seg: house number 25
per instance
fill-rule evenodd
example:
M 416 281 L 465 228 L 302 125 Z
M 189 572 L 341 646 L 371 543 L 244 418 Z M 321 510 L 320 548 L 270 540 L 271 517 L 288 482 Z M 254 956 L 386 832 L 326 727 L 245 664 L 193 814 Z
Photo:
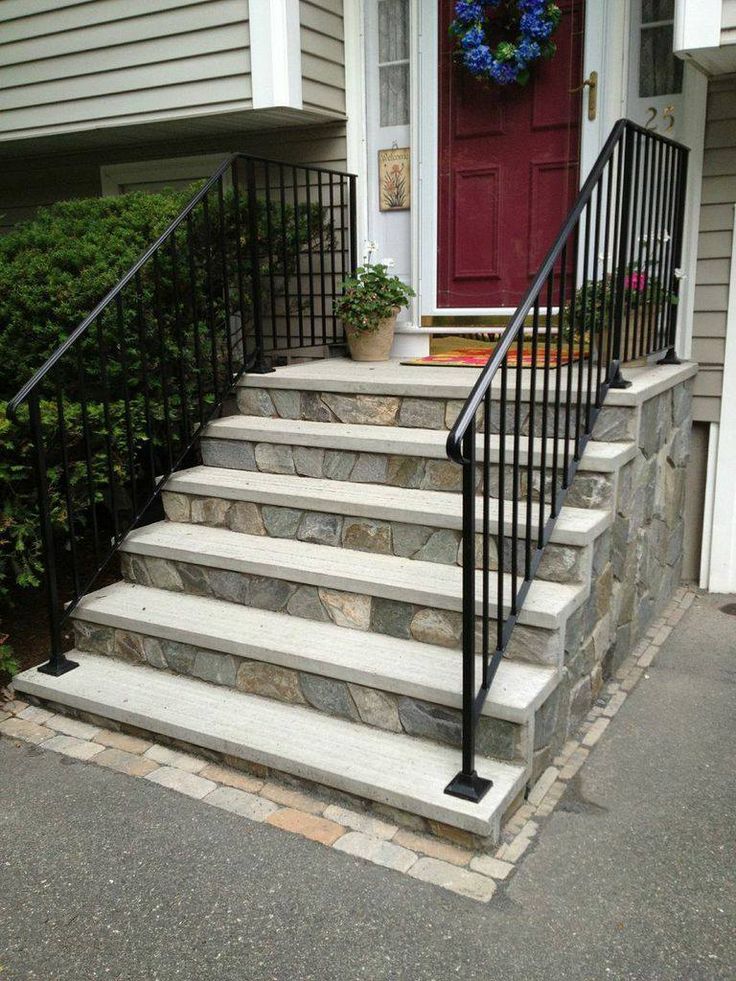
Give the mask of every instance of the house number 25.
M 672 129 L 675 122 L 674 109 L 674 105 L 668 105 L 662 111 L 662 118 L 666 123 L 663 130 L 666 132 Z M 645 123 L 645 129 L 657 130 L 656 120 L 658 115 L 658 111 L 656 107 L 650 106 L 648 110 L 649 115 Z

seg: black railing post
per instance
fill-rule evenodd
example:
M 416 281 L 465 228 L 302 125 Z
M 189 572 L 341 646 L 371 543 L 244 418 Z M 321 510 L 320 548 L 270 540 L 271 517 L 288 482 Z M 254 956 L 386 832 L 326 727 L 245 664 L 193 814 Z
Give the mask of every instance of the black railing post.
M 249 251 L 251 280 L 251 296 L 255 343 L 256 347 L 254 364 L 252 369 L 253 373 L 268 373 L 274 369 L 266 362 L 263 331 L 263 317 L 260 275 L 260 262 L 258 238 L 258 207 L 254 159 L 246 158 L 246 180 L 247 186 Z
M 39 523 L 50 624 L 51 654 L 49 661 L 38 668 L 40 672 L 58 677 L 77 667 L 77 663 L 67 659 L 62 650 L 61 624 L 54 542 L 45 452 L 38 391 L 33 391 L 28 398 L 30 431 L 34 450 L 34 465 L 38 494 Z M 70 530 L 70 535 L 74 534 L 73 526 Z
M 349 175 L 349 210 L 350 232 L 350 273 L 354 274 L 358 266 L 357 225 L 357 178 L 353 175 Z
M 679 160 L 677 170 L 678 180 L 677 199 L 675 221 L 675 229 L 671 275 L 671 281 L 666 286 L 671 296 L 677 301 L 679 300 L 683 241 L 684 233 L 688 160 L 688 150 L 684 148 L 678 148 Z M 668 330 L 668 348 L 664 356 L 657 364 L 677 365 L 681 363 L 676 353 L 676 339 L 678 302 L 669 302 L 667 332 Z
M 622 183 L 622 192 L 619 219 L 619 238 L 616 251 L 617 265 L 615 270 L 616 282 L 614 298 L 612 352 L 611 366 L 614 370 L 609 385 L 613 389 L 630 388 L 631 382 L 624 379 L 621 372 L 623 322 L 626 310 L 625 297 L 625 285 L 627 277 L 627 260 L 630 242 L 631 202 L 632 183 L 634 178 L 633 169 L 634 133 L 625 128 L 622 135 L 624 142 L 623 172 L 620 176 Z
M 480 777 L 475 769 L 475 635 L 476 621 L 475 598 L 475 540 L 476 530 L 475 501 L 476 453 L 475 420 L 473 419 L 466 430 L 463 440 L 463 572 L 463 612 L 462 717 L 462 768 L 444 789 L 447 794 L 478 803 L 492 786 L 491 780 Z

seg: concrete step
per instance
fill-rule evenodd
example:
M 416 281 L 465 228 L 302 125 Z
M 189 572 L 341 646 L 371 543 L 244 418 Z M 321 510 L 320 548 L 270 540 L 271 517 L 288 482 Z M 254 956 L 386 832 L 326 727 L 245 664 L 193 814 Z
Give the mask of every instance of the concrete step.
M 206 463 L 207 459 L 206 444 L 212 440 L 235 441 L 244 445 L 234 452 L 232 466 L 238 466 L 238 457 L 242 460 L 239 468 L 257 469 L 255 451 L 258 444 L 320 448 L 326 450 L 389 456 L 407 456 L 447 462 L 446 432 L 438 430 L 310 421 L 235 415 L 216 420 L 207 427 L 203 440 Z M 580 462 L 579 470 L 602 473 L 613 473 L 636 455 L 636 446 L 632 443 L 590 442 L 587 446 Z M 537 468 L 541 463 L 543 443 L 539 437 L 532 440 L 532 465 Z M 491 462 L 499 462 L 500 437 L 493 433 L 490 438 Z M 514 437 L 507 436 L 504 444 L 506 465 L 513 460 Z M 518 461 L 524 466 L 528 460 L 528 439 L 521 438 Z M 547 467 L 551 465 L 554 441 L 547 439 L 545 456 Z M 279 472 L 299 472 L 292 461 L 284 460 Z M 477 442 L 478 458 L 483 459 L 483 437 L 479 434 Z M 564 451 L 564 440 L 558 440 L 558 451 L 560 460 Z M 211 461 L 212 466 L 225 466 L 229 464 Z
M 166 492 L 202 498 L 245 502 L 332 514 L 370 518 L 382 521 L 458 530 L 462 530 L 462 500 L 458 494 L 390 486 L 368 487 L 361 483 L 332 481 L 324 479 L 202 466 L 172 474 L 166 485 Z M 606 510 L 563 507 L 558 516 L 551 539 L 554 543 L 583 547 L 592 543 L 610 524 L 611 514 Z M 499 532 L 499 501 L 491 498 L 489 510 L 490 532 L 495 535 Z M 502 532 L 507 536 L 512 534 L 511 505 L 507 502 L 504 508 Z M 525 528 L 527 509 L 525 500 L 518 508 L 518 529 Z M 476 512 L 476 529 L 481 533 L 483 526 L 482 502 L 479 497 Z M 533 508 L 533 522 L 539 522 L 538 508 Z M 545 521 L 549 516 L 549 509 L 545 510 Z
M 121 546 L 123 554 L 214 570 L 226 570 L 268 580 L 310 585 L 324 590 L 345 592 L 363 602 L 367 595 L 428 610 L 462 611 L 462 570 L 458 567 L 392 556 L 332 548 L 308 542 L 241 534 L 226 529 L 166 521 L 136 529 L 129 533 Z M 548 630 L 558 630 L 585 599 L 587 591 L 585 585 L 535 581 L 531 585 L 519 618 L 520 623 Z M 497 573 L 490 573 L 490 616 L 494 617 Z M 477 613 L 481 614 L 482 574 L 477 573 Z M 510 597 L 511 578 L 505 575 L 505 597 Z M 174 583 L 172 588 L 181 589 L 181 584 Z
M 347 358 L 329 358 L 281 367 L 266 375 L 246 374 L 238 381 L 241 388 L 310 392 L 328 392 L 346 394 L 382 395 L 423 399 L 465 400 L 480 374 L 481 369 L 402 365 L 400 358 L 378 363 L 359 363 Z M 607 406 L 634 407 L 695 374 L 698 367 L 693 363 L 687 362 L 676 366 L 660 366 L 655 363 L 641 366 L 624 365 L 624 374 L 633 383 L 629 389 L 609 390 L 605 400 Z M 521 369 L 521 396 L 526 402 L 531 391 L 531 370 Z M 542 377 L 539 369 L 536 373 L 535 395 L 537 402 L 543 399 Z M 517 371 L 508 370 L 508 393 L 514 393 Z M 567 367 L 563 366 L 559 371 L 562 392 L 567 388 Z M 573 366 L 573 391 L 577 391 L 578 368 Z M 550 376 L 553 387 L 559 370 L 552 369 Z M 500 390 L 500 375 L 494 380 L 493 391 Z
M 439 646 L 359 631 L 213 599 L 120 582 L 85 597 L 73 616 L 77 648 L 143 664 L 293 704 L 307 704 L 320 711 L 356 722 L 461 747 L 461 664 L 458 652 Z M 555 668 L 505 660 L 501 665 L 479 721 L 476 744 L 479 755 L 528 764 L 532 758 L 535 714 L 556 686 L 559 674 Z M 477 677 L 481 676 L 481 662 L 478 658 Z
M 479 757 L 478 772 L 493 781 L 493 786 L 478 805 L 444 794 L 444 788 L 459 769 L 460 755 L 456 749 L 407 735 L 391 733 L 325 715 L 300 705 L 291 705 L 111 658 L 74 651 L 70 654 L 81 666 L 57 679 L 30 669 L 14 677 L 16 691 L 223 754 L 252 762 L 495 840 L 503 813 L 520 792 L 525 782 L 525 768 Z

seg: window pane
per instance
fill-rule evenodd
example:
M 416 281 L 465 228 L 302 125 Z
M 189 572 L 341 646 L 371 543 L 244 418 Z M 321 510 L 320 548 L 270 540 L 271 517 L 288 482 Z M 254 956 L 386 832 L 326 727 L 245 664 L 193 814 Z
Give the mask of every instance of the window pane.
M 642 0 L 642 13 L 641 20 L 643 24 L 654 22 L 667 21 L 672 21 L 674 18 L 674 0 Z
M 639 82 L 639 97 L 650 97 L 680 93 L 682 88 L 683 62 L 673 54 L 673 30 L 672 25 L 642 29 L 641 36 Z
M 409 124 L 409 64 L 383 66 L 379 68 L 380 84 L 380 123 L 381 127 Z
M 409 0 L 380 0 L 378 7 L 379 39 L 379 63 L 394 62 L 409 59 L 410 44 L 409 21 Z

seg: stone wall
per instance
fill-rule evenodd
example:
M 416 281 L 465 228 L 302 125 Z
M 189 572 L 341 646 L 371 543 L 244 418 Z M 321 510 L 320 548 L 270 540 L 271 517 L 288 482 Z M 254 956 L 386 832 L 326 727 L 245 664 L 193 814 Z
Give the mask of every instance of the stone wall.
M 591 593 L 583 606 L 569 619 L 566 631 L 563 676 L 556 692 L 538 712 L 535 722 L 533 778 L 549 764 L 569 733 L 589 710 L 604 682 L 643 639 L 650 625 L 679 584 L 684 540 L 684 501 L 691 421 L 693 380 L 687 379 L 635 407 L 605 407 L 594 430 L 594 439 L 617 441 L 635 439 L 639 450 L 635 457 L 621 468 L 615 481 L 615 513 L 613 525 L 594 545 Z

